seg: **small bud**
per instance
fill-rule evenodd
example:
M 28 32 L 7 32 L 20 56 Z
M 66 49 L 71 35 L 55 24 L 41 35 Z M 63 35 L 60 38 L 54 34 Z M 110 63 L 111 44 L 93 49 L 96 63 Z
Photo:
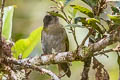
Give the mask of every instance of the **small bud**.
M 64 5 L 62 1 L 59 1 L 58 6 L 59 8 L 63 9 L 64 7 Z

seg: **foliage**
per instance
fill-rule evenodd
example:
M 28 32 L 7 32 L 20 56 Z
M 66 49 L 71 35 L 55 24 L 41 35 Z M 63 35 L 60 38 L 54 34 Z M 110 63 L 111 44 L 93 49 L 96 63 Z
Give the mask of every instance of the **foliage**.
M 120 10 L 116 7 L 111 5 L 111 8 L 113 12 L 113 14 L 117 14 L 115 13 L 120 14 Z
M 3 23 L 3 27 L 2 34 L 7 40 L 9 40 L 11 39 L 12 27 L 12 22 L 14 9 L 14 6 L 9 6 L 5 8 L 4 9 Z
M 57 16 L 65 20 L 64 16 L 61 14 L 51 11 L 52 12 L 47 12 L 52 15 Z
M 81 0 L 90 6 L 91 7 L 97 6 L 97 2 L 100 0 Z
M 79 5 L 71 5 L 71 7 L 81 12 L 82 13 L 83 13 L 90 17 L 93 17 L 93 13 L 88 9 Z
M 24 39 L 21 39 L 17 41 L 16 42 L 12 48 L 13 54 L 14 57 L 17 58 L 18 58 L 19 55 L 22 54 L 22 58 L 24 58 L 28 57 L 37 44 L 39 41 L 40 43 L 41 37 L 41 35 L 42 27 L 39 27 L 39 28 L 33 31 L 28 38 Z M 4 9 L 3 24 L 2 34 L 4 38 L 5 36 L 5 39 L 10 40 L 11 39 L 12 27 L 12 21 L 14 9 L 14 6 L 9 6 L 5 8 Z
M 32 51 L 38 43 L 39 42 L 41 42 L 41 32 L 43 27 L 40 27 L 38 28 L 31 33 L 29 37 L 25 39 L 21 39 L 17 41 L 16 42 L 12 48 L 13 54 L 14 57 L 17 58 L 18 58 L 20 54 L 22 54 L 22 58 L 25 58 L 29 56 Z
M 113 20 L 114 24 L 116 24 L 120 25 L 120 15 L 112 15 L 108 14 L 108 16 L 111 20 L 112 22 Z

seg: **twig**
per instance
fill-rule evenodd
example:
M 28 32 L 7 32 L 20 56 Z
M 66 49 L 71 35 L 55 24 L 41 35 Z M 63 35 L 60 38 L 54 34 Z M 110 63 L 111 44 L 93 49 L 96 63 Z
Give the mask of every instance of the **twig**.
M 2 36 L 2 32 L 3 20 L 4 10 L 5 0 L 2 0 L 1 5 L 1 12 L 0 25 L 0 64 L 3 59 L 2 56 L 3 58 L 2 54 L 3 56 L 3 43 L 2 38 L 3 40 Z
M 57 4 L 59 3 L 55 0 L 50 0 L 52 1 Z
M 76 43 L 78 49 L 79 44 L 78 44 L 75 32 L 75 27 L 74 30 L 71 26 L 70 29 L 72 32 L 74 39 Z M 71 20 L 70 22 L 65 12 L 64 13 L 64 9 L 61 9 L 61 11 L 65 17 L 66 22 L 69 24 L 71 24 Z
M 49 70 L 42 68 L 41 68 L 37 66 L 36 67 L 34 65 L 34 69 L 35 67 L 36 69 L 37 70 L 44 72 L 50 76 L 53 77 L 53 80 L 60 80 L 54 73 Z
M 97 6 L 98 5 L 96 8 L 98 9 L 94 10 L 95 15 L 97 16 L 101 15 L 99 14 L 102 13 L 103 9 L 105 9 L 107 7 L 106 2 L 106 0 L 98 0 Z M 97 11 L 96 12 L 96 10 L 97 10 Z
M 75 41 L 78 48 L 79 45 L 77 41 L 75 31 L 75 27 L 74 30 L 71 26 L 70 29 L 71 30 Z M 64 15 L 67 23 L 70 24 L 71 24 L 71 23 L 67 17 L 67 16 L 62 8 L 61 11 Z
M 65 17 L 67 23 L 70 24 L 71 24 L 71 23 L 68 18 L 66 14 L 62 8 L 61 11 Z
M 70 29 L 72 32 L 74 39 L 76 43 L 78 49 L 79 44 L 78 44 L 75 32 L 75 27 L 74 30 L 71 26 Z
M 99 55 L 102 54 L 100 55 L 107 53 L 115 51 L 113 49 L 110 49 L 100 52 L 97 53 L 93 55 L 95 56 Z
M 113 33 L 112 32 L 112 36 L 111 34 L 104 38 L 95 43 L 91 44 L 90 44 L 89 48 L 92 48 L 90 49 L 91 51 L 92 52 L 100 51 L 105 48 L 109 45 L 110 45 L 117 42 L 118 41 L 120 41 L 120 38 L 118 36 L 120 35 L 119 28 L 118 31 L 117 31 Z M 108 45 L 106 46 L 104 45 Z
M 0 45 L 2 42 L 2 31 L 3 21 L 4 9 L 5 4 L 5 0 L 2 0 L 1 5 L 1 15 L 0 24 L 1 22 L 0 29 Z

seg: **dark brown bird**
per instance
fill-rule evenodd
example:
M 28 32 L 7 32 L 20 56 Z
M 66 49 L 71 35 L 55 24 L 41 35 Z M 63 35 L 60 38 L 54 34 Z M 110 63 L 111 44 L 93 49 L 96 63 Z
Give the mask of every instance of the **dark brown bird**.
M 42 32 L 42 41 L 41 39 L 42 43 L 42 47 L 44 54 L 49 54 L 53 52 L 54 49 L 55 51 L 56 52 L 63 52 L 68 51 L 69 47 L 69 43 L 67 35 L 65 30 L 61 24 L 59 22 L 58 17 L 50 15 L 47 15 L 45 16 L 43 21 L 44 25 Z M 67 63 L 60 63 L 59 62 L 58 67 L 63 70 L 68 77 L 72 76 L 71 75 L 71 72 L 69 66 L 69 64 Z

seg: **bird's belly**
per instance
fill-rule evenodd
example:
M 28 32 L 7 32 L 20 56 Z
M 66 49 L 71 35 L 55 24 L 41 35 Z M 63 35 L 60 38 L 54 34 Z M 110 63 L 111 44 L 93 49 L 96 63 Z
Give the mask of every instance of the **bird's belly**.
M 43 42 L 42 40 L 42 44 L 43 52 L 46 54 L 48 54 L 56 52 L 64 52 L 66 50 L 66 46 L 65 45 L 62 37 L 64 36 L 58 35 L 49 35 L 51 34 L 45 36 Z

